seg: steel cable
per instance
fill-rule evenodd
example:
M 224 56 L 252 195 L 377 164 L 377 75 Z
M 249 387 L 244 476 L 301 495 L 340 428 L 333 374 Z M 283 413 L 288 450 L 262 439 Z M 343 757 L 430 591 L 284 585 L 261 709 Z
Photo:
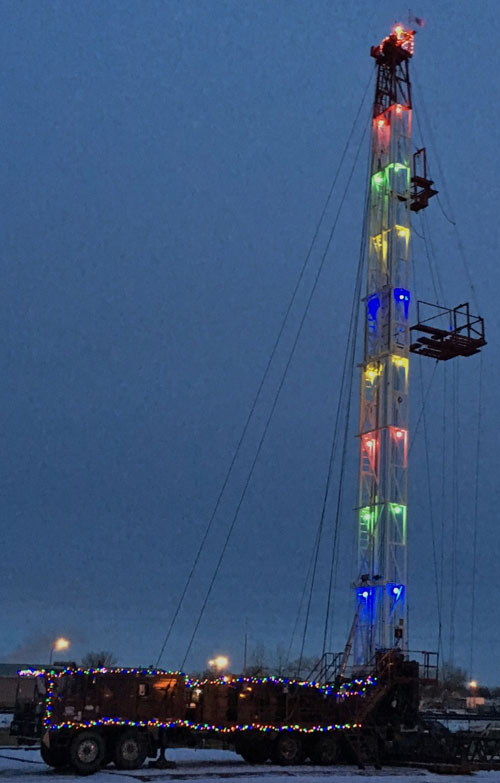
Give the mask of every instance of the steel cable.
M 370 85 L 373 77 L 372 72 L 366 86 L 352 125 L 327 197 L 319 219 L 316 226 L 311 243 L 302 266 L 267 363 L 238 442 L 208 522 L 178 602 L 155 665 L 158 666 L 174 627 L 195 572 L 202 552 L 211 530 L 230 477 L 244 441 L 262 391 L 267 378 L 275 355 L 306 270 L 315 244 L 333 194 L 341 170 Z
M 324 266 L 328 251 L 330 247 L 355 169 L 361 148 L 366 132 L 365 128 L 356 152 L 343 193 L 326 246 L 316 273 L 312 287 L 287 361 L 268 417 L 246 480 L 241 494 L 222 549 L 200 611 L 181 666 L 183 668 L 190 651 L 214 585 L 244 499 L 266 436 L 284 384 L 306 318 Z

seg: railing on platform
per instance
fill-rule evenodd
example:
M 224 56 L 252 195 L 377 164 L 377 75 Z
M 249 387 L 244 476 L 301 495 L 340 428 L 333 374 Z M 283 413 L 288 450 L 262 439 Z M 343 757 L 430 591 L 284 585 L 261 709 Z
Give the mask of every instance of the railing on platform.
M 306 679 L 322 683 L 331 683 L 342 680 L 349 680 L 355 677 L 360 677 L 376 673 L 378 669 L 383 668 L 386 654 L 389 658 L 396 650 L 392 648 L 385 650 L 379 650 L 368 664 L 362 667 L 345 666 L 345 651 L 336 653 L 326 652 L 317 662 L 308 675 Z M 436 652 L 416 650 L 401 652 L 407 660 L 415 660 L 419 665 L 419 679 L 431 684 L 438 681 L 439 671 L 439 654 Z

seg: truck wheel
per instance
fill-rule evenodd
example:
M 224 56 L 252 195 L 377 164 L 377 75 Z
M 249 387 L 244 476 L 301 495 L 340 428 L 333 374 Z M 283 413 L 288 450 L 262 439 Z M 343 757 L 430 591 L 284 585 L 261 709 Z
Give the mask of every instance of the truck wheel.
M 62 768 L 69 765 L 69 757 L 67 748 L 56 748 L 48 747 L 42 743 L 40 747 L 40 753 L 43 761 L 49 766 L 56 768 Z
M 274 761 L 281 765 L 290 765 L 299 764 L 302 759 L 302 745 L 300 737 L 298 735 L 286 732 L 281 732 L 275 741 L 273 749 L 273 757 Z
M 105 744 L 103 739 L 98 732 L 90 730 L 84 730 L 76 733 L 71 742 L 69 749 L 69 759 L 70 763 L 80 775 L 89 775 L 95 773 L 101 767 L 105 752 Z
M 310 757 L 313 764 L 322 765 L 332 765 L 336 763 L 339 755 L 339 750 L 336 738 L 332 736 L 322 736 L 311 746 Z
M 125 732 L 119 736 L 116 742 L 114 752 L 114 758 L 115 764 L 118 769 L 128 770 L 141 768 L 147 756 L 147 743 L 144 734 L 135 730 L 125 731 Z
M 252 764 L 261 764 L 266 762 L 271 756 L 272 748 L 270 741 L 264 737 L 250 737 L 239 740 L 235 745 L 236 752 L 240 754 L 245 761 Z

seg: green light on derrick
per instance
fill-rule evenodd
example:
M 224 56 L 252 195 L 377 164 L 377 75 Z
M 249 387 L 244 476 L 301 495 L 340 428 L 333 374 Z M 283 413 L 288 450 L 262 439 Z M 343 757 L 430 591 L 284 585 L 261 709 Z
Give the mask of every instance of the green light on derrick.
M 407 509 L 406 505 L 394 503 L 389 503 L 388 505 L 390 510 L 394 517 L 394 522 L 398 531 L 399 541 L 396 543 L 405 544 L 406 542 L 406 525 Z
M 384 172 L 378 172 L 373 175 L 373 181 L 376 186 L 376 187 L 380 187 L 384 185 L 385 177 Z
M 368 506 L 360 509 L 360 518 L 361 522 L 365 524 L 369 532 L 373 532 L 375 521 L 375 508 Z
M 387 168 L 391 168 L 392 167 L 397 172 L 404 170 L 407 170 L 409 173 L 409 167 L 406 165 L 399 163 L 395 162 L 397 163 L 393 163 L 389 164 Z

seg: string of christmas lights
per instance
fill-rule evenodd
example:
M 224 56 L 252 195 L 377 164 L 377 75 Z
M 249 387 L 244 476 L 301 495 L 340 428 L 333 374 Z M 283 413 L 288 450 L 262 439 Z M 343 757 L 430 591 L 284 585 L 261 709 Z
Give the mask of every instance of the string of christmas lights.
M 336 690 L 332 684 L 322 684 L 315 681 L 303 681 L 279 677 L 268 676 L 260 677 L 226 677 L 228 676 L 214 679 L 202 679 L 204 680 L 186 678 L 186 683 L 187 687 L 201 687 L 208 684 L 220 685 L 251 684 L 272 684 L 284 686 L 295 686 L 305 688 L 312 688 L 329 695 L 334 693 L 342 698 L 352 695 L 359 695 L 366 690 L 367 687 L 375 684 L 377 678 L 371 677 L 364 679 L 357 679 L 342 684 L 340 688 Z M 349 690 L 354 686 L 358 686 L 356 690 Z
M 87 729 L 99 726 L 127 726 L 145 728 L 187 728 L 191 730 L 202 732 L 212 732 L 222 734 L 232 734 L 245 731 L 274 732 L 296 732 L 304 734 L 349 730 L 361 728 L 362 724 L 358 723 L 348 724 L 342 724 L 318 725 L 307 728 L 298 724 L 277 726 L 268 724 L 240 724 L 228 726 L 218 726 L 206 723 L 202 724 L 187 720 L 163 721 L 156 720 L 138 721 L 116 718 L 103 718 L 81 722 L 70 721 L 54 724 L 46 719 L 43 726 L 50 730 L 58 730 L 70 728 Z
M 280 677 L 267 676 L 261 677 L 234 677 L 224 676 L 213 679 L 201 679 L 192 678 L 178 671 L 148 669 L 116 668 L 112 669 L 102 668 L 79 669 L 66 668 L 59 671 L 52 669 L 23 669 L 18 672 L 19 676 L 59 678 L 63 676 L 90 676 L 102 674 L 118 674 L 148 676 L 174 676 L 184 678 L 186 688 L 198 688 L 207 685 L 234 686 L 242 683 L 251 685 L 264 684 L 273 684 L 285 687 L 292 686 L 315 689 L 327 695 L 333 694 L 342 699 L 356 695 L 361 695 L 368 687 L 376 684 L 377 678 L 370 676 L 365 679 L 355 679 L 344 683 L 337 689 L 331 684 L 321 684 L 315 681 L 303 681 Z
M 95 668 L 73 668 L 67 667 L 58 671 L 54 668 L 40 669 L 36 669 L 28 668 L 17 671 L 19 676 L 33 676 L 37 677 L 47 675 L 55 677 L 78 675 L 115 674 L 150 676 L 178 676 L 187 679 L 186 675 L 179 671 L 143 668 L 107 668 L 103 667 Z
M 305 734 L 333 731 L 340 731 L 360 728 L 362 724 L 333 724 L 305 727 L 300 725 L 243 724 L 223 726 L 180 719 L 165 721 L 156 719 L 139 721 L 115 717 L 102 717 L 96 720 L 82 721 L 65 721 L 57 724 L 52 721 L 54 691 L 59 680 L 64 676 L 124 673 L 133 675 L 150 673 L 182 676 L 186 685 L 193 687 L 197 684 L 201 686 L 210 682 L 218 685 L 271 683 L 286 686 L 294 684 L 305 687 L 313 687 L 325 695 L 333 695 L 337 698 L 344 699 L 351 696 L 364 694 L 368 686 L 376 685 L 376 678 L 357 679 L 344 684 L 339 691 L 335 691 L 329 686 L 322 686 L 317 683 L 300 682 L 283 678 L 266 677 L 262 678 L 241 677 L 237 678 L 221 678 L 211 681 L 189 680 L 178 672 L 134 669 L 119 669 L 115 670 L 99 669 L 67 669 L 57 672 L 53 670 L 27 669 L 19 671 L 20 676 L 29 676 L 34 677 L 47 676 L 47 687 L 45 705 L 44 727 L 49 730 L 92 728 L 98 726 L 122 726 L 168 728 L 185 728 L 199 732 L 210 732 L 228 735 L 245 731 L 278 732 L 293 731 Z M 355 686 L 355 691 L 349 688 Z

